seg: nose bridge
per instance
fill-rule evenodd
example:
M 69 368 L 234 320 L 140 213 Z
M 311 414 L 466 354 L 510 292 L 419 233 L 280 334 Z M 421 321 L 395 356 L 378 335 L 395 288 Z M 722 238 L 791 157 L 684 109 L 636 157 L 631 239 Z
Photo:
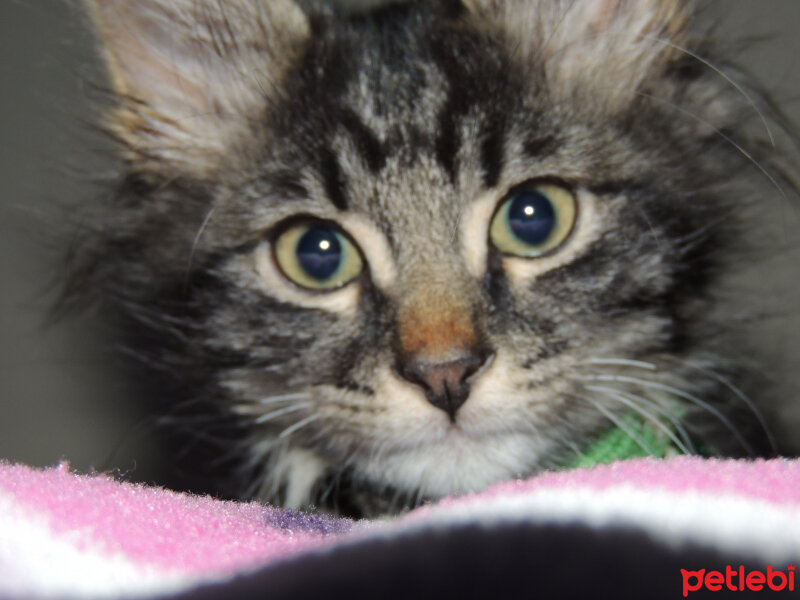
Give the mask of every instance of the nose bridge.
M 453 268 L 447 273 L 432 274 L 428 269 L 414 277 L 414 283 L 408 282 L 407 292 L 399 304 L 397 315 L 397 333 L 399 346 L 402 353 L 423 362 L 440 363 L 457 360 L 478 344 L 479 338 L 471 294 L 463 275 Z
M 470 308 L 464 299 L 441 289 L 431 289 L 415 295 L 407 301 L 398 313 L 398 334 L 400 346 L 405 355 L 413 355 L 419 359 L 428 362 L 442 362 L 453 360 L 477 342 L 477 335 Z

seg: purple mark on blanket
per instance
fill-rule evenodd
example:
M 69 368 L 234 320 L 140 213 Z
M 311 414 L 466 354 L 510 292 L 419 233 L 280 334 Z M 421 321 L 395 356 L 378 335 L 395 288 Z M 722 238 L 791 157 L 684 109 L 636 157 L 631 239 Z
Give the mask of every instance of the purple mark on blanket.
M 347 519 L 339 519 L 318 515 L 287 510 L 274 509 L 266 514 L 267 524 L 271 527 L 283 531 L 304 532 L 318 534 L 324 536 L 344 534 L 351 530 L 354 523 Z

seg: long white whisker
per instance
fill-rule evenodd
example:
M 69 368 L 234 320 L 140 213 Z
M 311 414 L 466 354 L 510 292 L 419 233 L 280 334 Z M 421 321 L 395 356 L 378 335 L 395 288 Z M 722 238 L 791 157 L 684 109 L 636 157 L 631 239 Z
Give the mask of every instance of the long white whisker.
M 587 391 L 588 390 L 602 393 L 630 408 L 640 414 L 669 437 L 678 448 L 685 454 L 694 454 L 675 434 L 672 430 L 668 427 L 655 415 L 647 410 L 642 406 L 631 399 L 627 398 L 616 390 L 599 386 L 586 386 Z
M 722 384 L 734 394 L 752 412 L 766 436 L 772 450 L 778 452 L 777 442 L 771 429 L 768 425 L 764 416 L 755 403 L 739 388 L 731 381 L 722 375 L 710 369 L 705 368 L 687 361 L 678 361 L 685 367 L 700 372 Z M 658 368 L 650 363 L 621 359 L 590 359 L 584 362 L 591 364 L 609 364 L 614 365 L 638 367 L 650 370 L 654 370 Z M 683 436 L 686 441 L 690 442 L 688 436 Z M 673 421 L 674 424 L 678 425 L 678 421 Z
M 264 398 L 261 398 L 256 401 L 259 405 L 263 405 L 287 401 L 305 399 L 310 399 L 310 394 L 306 392 L 301 392 L 299 393 L 295 393 L 278 396 L 272 396 Z
M 777 442 L 771 430 L 767 425 L 766 420 L 761 412 L 751 399 L 729 380 L 721 375 L 712 372 L 708 372 L 712 377 L 716 376 L 720 382 L 727 387 L 749 407 L 755 416 L 766 435 L 772 449 L 777 452 Z
M 751 456 L 754 455 L 753 449 L 729 419 L 713 406 L 697 397 L 682 390 L 663 384 L 631 377 L 612 375 L 593 375 L 586 378 L 595 381 L 608 381 L 628 383 L 661 390 L 687 400 L 704 409 L 714 416 L 729 429 L 734 436 L 741 445 Z
M 740 93 L 757 114 L 762 123 L 773 148 L 777 146 L 772 132 L 765 116 L 755 101 L 739 83 L 726 73 L 708 60 L 690 50 L 665 39 L 652 36 L 643 35 L 643 37 L 663 44 L 669 47 L 679 51 L 691 57 L 712 70 L 723 78 L 736 90 Z
M 596 402 L 590 398 L 585 396 L 581 396 L 582 399 L 589 403 L 622 431 L 649 455 L 655 455 L 656 453 L 654 449 L 650 447 L 640 436 L 618 417 L 608 410 L 600 403 Z
M 300 393 L 296 394 L 290 394 L 279 396 L 268 397 L 255 400 L 243 400 L 236 403 L 232 408 L 235 413 L 244 416 L 263 417 L 263 411 L 265 407 L 291 403 L 296 400 L 310 400 L 310 395 L 306 393 Z
M 591 358 L 582 362 L 589 364 L 613 365 L 637 367 L 649 370 L 657 370 L 657 366 L 652 363 L 642 361 L 614 358 Z
M 193 240 L 188 259 L 187 264 L 185 277 L 187 285 L 190 277 L 195 255 L 201 238 L 208 227 L 217 207 L 213 206 L 206 215 Z
M 683 363 L 690 368 L 701 372 L 711 377 L 725 386 L 745 404 L 755 416 L 766 435 L 773 451 L 777 451 L 777 442 L 762 413 L 748 396 L 732 382 L 723 376 L 709 369 L 703 368 L 688 362 Z
M 697 450 L 695 447 L 690 435 L 677 416 L 654 400 L 628 392 L 620 390 L 615 390 L 616 393 L 634 402 L 637 402 L 643 405 L 653 407 L 657 412 L 665 417 L 674 426 L 675 430 L 681 437 L 686 446 L 691 450 L 690 454 L 696 454 Z
M 300 403 L 281 409 L 275 410 L 260 416 L 255 419 L 255 424 L 262 424 L 273 420 L 286 414 L 312 407 L 313 403 Z
M 283 439 L 288 437 L 300 429 L 306 426 L 316 420 L 320 419 L 322 416 L 315 414 L 305 418 L 290 426 L 285 429 L 279 434 L 278 439 Z
M 727 142 L 737 150 L 753 164 L 773 185 L 780 194 L 784 200 L 788 200 L 786 193 L 772 174 L 751 155 L 747 150 L 718 128 L 708 121 L 672 102 L 643 92 L 637 91 L 635 93 L 638 95 L 669 106 L 690 117 L 696 121 L 704 125 Z

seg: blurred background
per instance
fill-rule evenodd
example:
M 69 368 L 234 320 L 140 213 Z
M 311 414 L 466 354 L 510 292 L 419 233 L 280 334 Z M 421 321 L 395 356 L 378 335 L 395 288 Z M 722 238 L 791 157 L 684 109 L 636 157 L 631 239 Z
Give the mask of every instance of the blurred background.
M 106 172 L 115 166 L 108 153 L 108 143 L 92 131 L 91 82 L 102 81 L 102 71 L 92 51 L 92 43 L 76 10 L 77 0 L 0 0 L 0 458 L 47 466 L 66 458 L 79 470 L 117 468 L 139 480 L 150 481 L 160 459 L 151 432 L 112 365 L 113 341 L 107 340 L 91 316 L 53 326 L 44 323 L 55 293 L 59 267 L 50 244 L 58 217 L 52 206 L 86 197 L 88 203 L 96 190 L 85 174 Z M 763 351 L 765 372 L 785 383 L 786 398 L 796 397 L 796 414 L 788 413 L 782 423 L 787 429 L 800 426 L 800 393 L 795 392 L 800 381 L 800 252 L 800 228 L 795 207 L 773 205 L 775 229 L 769 241 L 770 262 L 751 269 L 741 285 L 743 302 L 780 314 L 753 326 L 753 334 Z M 705 17 L 718 23 L 721 39 L 757 38 L 761 40 L 740 57 L 740 62 L 770 89 L 792 119 L 800 124 L 800 0 L 723 0 L 710 5 Z

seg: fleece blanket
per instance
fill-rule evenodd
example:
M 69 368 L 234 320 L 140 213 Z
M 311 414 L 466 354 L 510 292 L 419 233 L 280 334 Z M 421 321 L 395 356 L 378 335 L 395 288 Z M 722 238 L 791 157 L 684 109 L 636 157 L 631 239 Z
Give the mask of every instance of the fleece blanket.
M 477 494 L 443 500 L 390 520 L 352 521 L 247 503 L 227 502 L 117 481 L 105 475 L 75 475 L 66 464 L 46 470 L 0 463 L 0 598 L 403 598 L 669 598 L 718 596 L 721 591 L 738 597 L 796 594 L 795 565 L 800 556 L 800 462 L 793 460 L 740 461 L 679 457 L 667 460 L 646 458 L 540 475 L 529 480 L 504 483 Z

